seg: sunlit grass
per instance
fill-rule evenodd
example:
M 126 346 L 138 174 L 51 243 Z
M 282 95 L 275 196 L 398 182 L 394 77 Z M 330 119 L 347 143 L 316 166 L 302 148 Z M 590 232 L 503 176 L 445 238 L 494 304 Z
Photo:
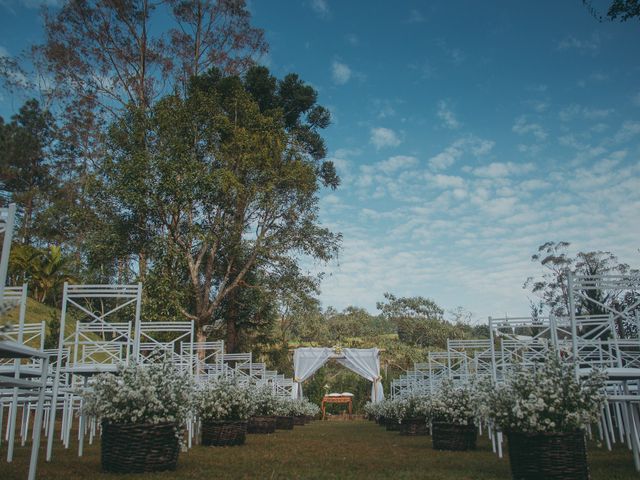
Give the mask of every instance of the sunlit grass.
M 100 445 L 87 446 L 83 458 L 77 458 L 77 444 L 67 451 L 57 447 L 51 464 L 40 462 L 38 478 L 50 480 L 67 480 L 85 478 L 96 480 L 107 478 L 139 479 L 207 479 L 211 478 L 246 479 L 293 479 L 297 478 L 320 479 L 414 479 L 418 478 L 455 480 L 510 479 L 508 458 L 498 459 L 492 452 L 486 437 L 480 438 L 478 450 L 473 452 L 441 452 L 432 450 L 430 437 L 404 437 L 395 432 L 388 432 L 369 421 L 317 422 L 289 431 L 279 431 L 272 435 L 249 435 L 245 446 L 222 448 L 197 446 L 186 453 L 181 453 L 177 471 L 152 474 L 116 476 L 100 473 Z M 620 446 L 612 452 L 592 445 L 589 452 L 593 480 L 613 480 L 637 478 L 629 450 Z M 0 460 L 0 477 L 4 480 L 25 478 L 27 470 L 28 448 L 19 448 L 15 462 L 9 465 Z M 6 448 L 3 444 L 0 454 L 6 456 Z

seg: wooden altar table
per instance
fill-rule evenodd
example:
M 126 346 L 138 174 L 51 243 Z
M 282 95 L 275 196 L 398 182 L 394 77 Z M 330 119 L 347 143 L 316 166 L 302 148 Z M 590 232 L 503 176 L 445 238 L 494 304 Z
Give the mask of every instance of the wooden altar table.
M 336 396 L 325 395 L 322 400 L 321 406 L 322 416 L 323 421 L 326 416 L 326 405 L 324 405 L 328 403 L 343 404 L 348 404 L 348 412 L 350 416 L 352 413 L 352 396 L 348 396 L 344 395 Z

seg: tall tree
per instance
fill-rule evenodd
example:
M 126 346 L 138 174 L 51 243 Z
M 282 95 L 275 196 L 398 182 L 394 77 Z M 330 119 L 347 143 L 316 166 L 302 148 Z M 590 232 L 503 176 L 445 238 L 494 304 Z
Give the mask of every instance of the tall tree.
M 424 297 L 397 297 L 390 293 L 384 293 L 385 302 L 378 302 L 377 307 L 382 317 L 394 323 L 401 341 L 417 346 L 446 348 L 446 338 L 461 338 L 465 336 L 465 330 L 462 325 L 454 325 L 446 321 L 443 316 L 444 310 L 432 300 Z
M 104 171 L 104 181 L 111 198 L 110 208 L 126 222 L 131 219 L 144 218 L 147 230 L 153 232 L 153 241 L 165 245 L 164 250 L 172 252 L 187 272 L 192 301 L 182 313 L 196 321 L 200 335 L 204 334 L 204 327 L 213 323 L 217 309 L 225 302 L 227 307 L 241 304 L 232 298 L 245 284 L 253 268 L 267 275 L 305 254 L 323 260 L 331 259 L 338 246 L 340 237 L 317 225 L 317 191 L 326 181 L 321 163 L 287 128 L 284 112 L 280 107 L 261 111 L 259 103 L 247 89 L 246 77 L 223 77 L 216 71 L 195 80 L 186 98 L 176 95 L 166 97 L 153 107 L 149 116 L 135 108 L 114 126 L 109 158 Z M 233 313 L 225 318 L 227 346 L 233 352 L 237 344 L 241 316 Z M 297 112 L 298 117 L 313 109 L 313 104 Z
M 217 68 L 226 74 L 238 74 L 247 70 L 254 62 L 256 57 L 266 53 L 268 49 L 264 39 L 263 31 L 251 26 L 249 13 L 243 0 L 168 0 L 178 27 L 170 29 L 170 41 L 171 51 L 177 60 L 175 77 L 185 89 L 192 79 L 213 68 Z
M 3 189 L 9 193 L 12 201 L 20 204 L 23 213 L 21 217 L 20 234 L 21 241 L 26 244 L 30 244 L 34 241 L 36 217 L 45 208 L 54 192 L 56 183 L 52 174 L 52 153 L 56 130 L 54 119 L 48 111 L 42 109 L 37 101 L 33 99 L 27 101 L 12 118 L 11 122 L 6 125 L 0 116 L 0 175 L 3 185 Z
M 252 26 L 245 0 L 66 0 L 60 4 L 44 10 L 45 42 L 32 47 L 26 62 L 4 57 L 0 58 L 0 76 L 11 86 L 18 89 L 34 88 L 35 81 L 25 82 L 25 78 L 47 78 L 47 88 L 41 93 L 58 117 L 64 141 L 56 171 L 57 177 L 65 183 L 51 218 L 57 223 L 50 231 L 57 241 L 66 240 L 77 253 L 77 260 L 81 261 L 82 253 L 94 248 L 93 230 L 107 227 L 115 222 L 108 211 L 95 212 L 94 205 L 100 204 L 99 188 L 94 188 L 94 174 L 100 169 L 105 153 L 106 126 L 130 107 L 139 109 L 147 114 L 155 99 L 177 90 L 184 95 L 191 77 L 215 65 L 230 75 L 242 71 L 268 50 L 263 31 Z M 135 270 L 137 274 L 144 275 L 149 252 L 143 249 L 125 258 L 111 258 L 110 262 L 116 264 L 114 271 Z M 112 235 L 129 227 L 146 241 L 145 223 L 141 220 L 137 223 L 121 224 Z M 106 254 L 105 243 L 98 242 L 99 256 Z M 34 71 L 29 73 L 27 65 L 33 65 Z M 146 247 L 148 243 L 138 242 Z
M 250 15 L 243 0 L 66 0 L 60 9 L 50 9 L 45 12 L 45 44 L 34 46 L 35 59 L 43 71 L 53 76 L 55 81 L 53 93 L 70 99 L 76 106 L 84 109 L 96 107 L 108 112 L 118 112 L 130 105 L 148 108 L 156 97 L 170 92 L 177 86 L 186 86 L 192 77 L 214 67 L 219 68 L 229 74 L 238 74 L 253 63 L 255 57 L 266 52 L 267 48 L 262 30 L 250 26 Z M 160 22 L 168 26 L 164 29 L 158 27 Z

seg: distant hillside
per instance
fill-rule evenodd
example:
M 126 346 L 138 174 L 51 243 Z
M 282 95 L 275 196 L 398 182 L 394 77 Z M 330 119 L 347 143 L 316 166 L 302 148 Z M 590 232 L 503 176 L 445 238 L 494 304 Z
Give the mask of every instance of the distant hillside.
M 31 298 L 27 298 L 27 307 L 25 319 L 26 323 L 37 323 L 44 320 L 48 323 L 53 316 L 60 318 L 60 310 L 41 303 Z M 19 320 L 19 309 L 17 307 L 7 314 L 9 319 L 12 323 L 17 324 Z
M 25 323 L 39 323 L 45 320 L 46 324 L 46 333 L 49 334 L 49 324 L 52 319 L 60 320 L 61 313 L 60 309 L 48 306 L 37 301 L 31 298 L 28 298 L 25 319 Z M 66 336 L 72 334 L 75 330 L 75 326 L 76 320 L 69 315 L 68 314 L 65 329 Z M 19 308 L 17 307 L 7 314 L 7 317 L 12 324 L 17 325 L 19 321 Z

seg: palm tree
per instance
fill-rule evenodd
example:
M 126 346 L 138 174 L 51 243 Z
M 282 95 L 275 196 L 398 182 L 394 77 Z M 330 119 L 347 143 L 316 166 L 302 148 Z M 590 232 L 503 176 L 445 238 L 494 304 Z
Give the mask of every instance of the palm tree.
M 60 246 L 51 245 L 48 249 L 43 251 L 38 259 L 38 267 L 32 271 L 31 279 L 35 286 L 36 290 L 36 299 L 42 303 L 46 303 L 49 293 L 53 295 L 52 300 L 55 307 L 58 303 L 57 299 L 64 283 L 68 281 L 73 281 L 73 277 L 69 272 L 69 259 L 63 255 Z

